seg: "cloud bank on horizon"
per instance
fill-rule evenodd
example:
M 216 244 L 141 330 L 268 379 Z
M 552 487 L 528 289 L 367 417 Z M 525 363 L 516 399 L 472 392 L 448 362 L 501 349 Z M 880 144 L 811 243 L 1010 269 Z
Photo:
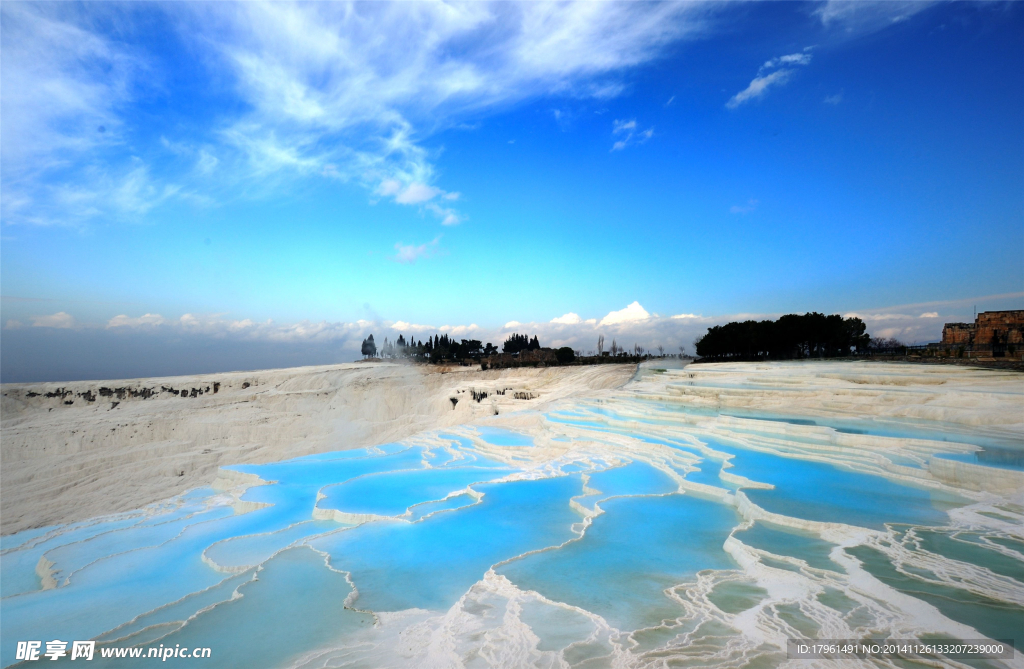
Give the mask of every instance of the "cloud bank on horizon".
M 395 341 L 399 335 L 420 340 L 441 333 L 457 339 L 474 339 L 499 345 L 514 333 L 537 335 L 544 347 L 568 346 L 588 354 L 596 350 L 598 336 L 604 336 L 606 348 L 614 341 L 629 351 L 635 344 L 655 353 L 660 345 L 667 354 L 695 354 L 694 343 L 711 327 L 731 321 L 774 319 L 784 314 L 738 314 L 711 316 L 688 313 L 665 316 L 648 312 L 637 300 L 622 309 L 609 312 L 603 317 L 583 319 L 574 311 L 541 323 L 510 321 L 499 327 L 483 327 L 475 323 L 434 325 L 388 320 L 359 320 L 351 322 L 307 321 L 288 323 L 229 318 L 222 314 L 185 314 L 175 319 L 151 313 L 133 317 L 122 313 L 103 323 L 80 322 L 66 312 L 33 316 L 24 321 L 8 320 L 3 327 L 5 345 L 0 348 L 0 382 L 61 381 L 149 377 L 350 362 L 360 358 L 361 341 L 371 333 L 378 342 Z M 842 313 L 865 321 L 870 335 L 880 338 L 894 337 L 911 344 L 937 340 L 944 322 L 967 320 L 965 309 L 1003 308 L 1008 304 L 1024 309 L 1024 292 Z
M 283 343 L 337 343 L 345 351 L 357 351 L 359 341 L 370 333 L 393 340 L 400 335 L 422 338 L 439 334 L 500 344 L 514 332 L 541 336 L 543 346 L 569 346 L 584 351 L 593 350 L 598 335 L 623 337 L 621 344 L 639 344 L 650 350 L 662 344 L 670 352 L 677 352 L 679 346 L 686 346 L 692 355 L 692 342 L 710 327 L 732 321 L 773 319 L 783 314 L 738 314 L 711 316 L 688 313 L 665 316 L 648 312 L 639 302 L 635 301 L 622 309 L 609 312 L 602 318 L 583 319 L 573 311 L 547 321 L 531 322 L 510 321 L 499 327 L 482 327 L 476 324 L 439 326 L 402 321 L 361 319 L 353 322 L 303 321 L 295 323 L 257 322 L 250 319 L 232 319 L 216 314 L 184 314 L 177 318 L 166 318 L 158 314 L 147 313 L 137 317 L 120 314 L 103 323 L 82 323 L 66 312 L 31 317 L 28 323 L 10 319 L 3 325 L 7 332 L 33 328 L 96 330 L 130 332 L 146 335 L 173 333 Z M 912 344 L 932 336 L 941 329 L 943 316 L 954 317 L 969 303 L 984 305 L 1024 301 L 1024 292 L 1012 294 L 987 296 L 958 300 L 842 313 L 843 317 L 858 317 L 869 325 L 869 334 L 881 338 L 896 337 Z M 920 311 L 929 307 L 941 307 L 942 311 Z

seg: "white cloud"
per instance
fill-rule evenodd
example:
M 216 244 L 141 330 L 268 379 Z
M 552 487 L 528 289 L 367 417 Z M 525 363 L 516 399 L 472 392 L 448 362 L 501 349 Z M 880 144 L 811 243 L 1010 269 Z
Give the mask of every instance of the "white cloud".
M 379 185 L 376 192 L 381 195 L 388 196 L 396 196 L 402 189 L 402 184 L 398 181 L 394 179 L 384 179 Z
M 3 50 L 0 69 L 4 95 L 0 96 L 0 133 L 3 137 L 2 215 L 6 223 L 77 226 L 95 217 L 136 220 L 175 195 L 185 195 L 180 185 L 153 178 L 149 166 L 132 153 L 137 149 L 128 143 L 131 129 L 124 119 L 124 109 L 132 103 L 138 90 L 146 88 L 150 63 L 142 52 L 95 32 L 93 11 L 110 14 L 108 9 L 22 3 L 4 3 L 0 7 Z
M 321 174 L 329 163 L 331 176 L 362 185 L 401 204 L 423 205 L 439 195 L 457 199 L 437 186 L 432 158 L 421 143 L 434 130 L 462 126 L 464 117 L 552 93 L 588 97 L 616 96 L 623 88 L 618 80 L 626 69 L 656 58 L 668 43 L 707 32 L 706 17 L 718 8 L 702 4 L 535 3 L 417 3 L 412 5 L 337 3 L 286 4 L 257 3 L 190 5 L 187 31 L 195 32 L 197 43 L 212 45 L 216 58 L 233 76 L 237 93 L 252 111 L 228 124 L 223 135 L 258 176 L 276 173 Z M 431 210 L 447 226 L 465 219 L 456 210 Z
M 58 312 L 52 315 L 36 316 L 31 316 L 32 326 L 37 327 L 59 328 L 63 329 L 76 327 L 76 318 L 65 312 Z
M 844 315 L 844 318 L 859 318 L 865 321 L 878 322 L 901 320 L 905 320 L 913 318 L 912 316 L 900 313 L 865 313 L 851 312 Z
M 412 183 L 395 196 L 395 201 L 400 204 L 417 204 L 425 202 L 432 199 L 443 192 L 439 189 L 419 183 Z
M 862 312 L 850 312 L 843 317 L 858 317 L 866 323 L 868 333 L 877 338 L 895 337 L 906 343 L 925 343 L 938 341 L 941 334 L 942 321 L 938 311 L 923 312 L 911 311 L 912 308 L 926 306 L 922 305 L 905 305 Z M 961 320 L 954 317 L 945 320 Z
M 835 106 L 839 105 L 843 99 L 843 91 L 830 96 L 826 96 L 823 100 L 823 103 Z
M 824 26 L 838 28 L 849 34 L 863 34 L 875 31 L 906 20 L 915 14 L 928 8 L 937 3 L 937 0 L 860 0 L 852 2 L 848 0 L 825 0 L 813 13 L 819 17 Z
M 144 326 L 161 325 L 167 322 L 163 317 L 158 314 L 153 314 L 147 313 L 140 317 L 132 318 L 125 315 L 119 315 L 110 319 L 107 324 L 107 328 L 122 327 L 137 327 Z
M 807 66 L 811 61 L 812 57 L 810 53 L 805 52 L 786 55 L 774 58 L 764 63 L 761 68 L 761 71 L 777 68 L 781 66 Z
M 746 214 L 751 213 L 756 210 L 758 203 L 758 199 L 749 199 L 746 205 L 733 205 L 730 209 L 730 213 L 735 214 Z
M 569 312 L 560 317 L 555 318 L 551 320 L 551 323 L 570 325 L 580 324 L 581 320 L 580 316 L 574 312 Z
M 809 65 L 813 57 L 810 52 L 813 47 L 806 47 L 803 52 L 790 54 L 773 58 L 765 62 L 759 69 L 757 75 L 744 90 L 737 93 L 725 104 L 727 108 L 734 109 L 749 101 L 757 99 L 765 95 L 769 89 L 783 85 L 787 82 L 795 71 L 793 67 Z
M 441 219 L 441 224 L 447 226 L 457 225 L 465 220 L 465 217 L 452 208 L 441 207 L 434 203 L 428 203 L 425 207 Z
M 622 139 L 614 142 L 611 151 L 616 151 L 621 150 L 632 144 L 643 144 L 653 136 L 653 127 L 642 131 L 637 130 L 638 127 L 635 118 L 627 121 L 619 120 L 614 120 L 612 134 L 615 135 L 622 135 Z
M 617 120 L 613 120 L 613 134 L 635 130 L 637 126 L 635 119 L 627 121 Z
M 726 107 L 730 109 L 734 109 L 751 100 L 759 98 L 765 94 L 771 87 L 784 84 L 792 74 L 792 70 L 785 69 L 781 69 L 766 75 L 756 77 L 751 82 L 746 89 L 737 93 L 727 102 Z
M 456 326 L 444 325 L 439 328 L 440 332 L 449 334 L 455 336 L 464 336 L 475 332 L 481 329 L 478 325 L 474 324 L 467 325 L 460 325 Z
M 647 320 L 651 316 L 636 300 L 624 309 L 610 312 L 600 321 L 599 326 L 607 326 Z
M 407 331 L 420 332 L 428 330 L 436 330 L 435 326 L 427 325 L 415 324 L 403 321 L 396 321 L 391 325 L 391 329 L 398 331 Z
M 698 319 L 702 318 L 702 316 L 695 314 L 680 314 L 671 316 L 672 319 Z
M 523 324 L 519 322 L 514 320 L 506 323 L 503 327 L 503 329 L 513 329 L 518 327 Z
M 10 319 L 6 321 L 5 328 L 8 329 L 17 329 L 25 326 L 21 321 L 14 319 Z
M 203 147 L 174 153 L 183 144 L 172 136 L 163 144 L 176 160 L 137 172 L 126 156 L 137 149 L 135 126 L 143 117 L 131 107 L 147 92 L 168 85 L 158 59 L 148 59 L 143 46 L 131 46 L 135 22 L 151 22 L 150 8 L 3 3 L 2 107 L 4 216 L 5 222 L 78 222 L 112 213 L 138 219 L 173 196 L 195 202 L 214 202 L 225 190 L 258 196 L 289 186 L 291 180 L 324 178 L 355 183 L 404 204 L 420 206 L 438 197 L 458 199 L 440 185 L 433 163 L 440 150 L 423 148 L 429 136 L 530 99 L 551 95 L 599 98 L 620 95 L 626 71 L 660 56 L 670 43 L 707 34 L 711 15 L 722 10 L 715 3 L 307 3 L 248 2 L 173 4 L 160 7 L 185 43 L 182 53 L 197 58 L 196 70 L 208 75 L 230 99 L 217 117 L 201 119 L 210 130 Z M 465 219 L 459 212 L 445 206 L 434 212 L 446 226 Z M 104 30 L 115 11 L 117 32 L 112 38 Z M 389 180 L 399 184 L 397 189 L 379 188 Z
M 204 175 L 208 175 L 212 173 L 220 161 L 211 153 L 205 149 L 200 149 L 198 157 L 196 161 L 196 170 Z
M 417 245 L 404 245 L 400 242 L 395 244 L 395 248 L 397 252 L 393 259 L 397 262 L 405 264 L 414 264 L 417 260 L 430 258 L 437 255 L 440 236 L 428 243 Z

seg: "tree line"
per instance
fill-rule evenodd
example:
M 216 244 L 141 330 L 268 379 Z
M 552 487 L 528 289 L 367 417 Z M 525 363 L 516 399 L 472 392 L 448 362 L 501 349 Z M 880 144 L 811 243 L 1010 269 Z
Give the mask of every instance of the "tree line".
M 865 352 L 872 343 L 861 318 L 844 318 L 837 314 L 829 315 L 813 312 L 802 315 L 790 314 L 774 320 L 733 322 L 710 328 L 706 334 L 695 342 L 696 352 L 701 358 L 750 360 L 767 358 L 772 360 L 848 356 L 855 352 Z
M 471 360 L 479 361 L 483 357 L 497 354 L 500 350 L 489 342 L 485 344 L 475 339 L 462 339 L 457 341 L 447 335 L 435 335 L 419 341 L 412 337 L 407 340 L 401 333 L 394 342 L 385 338 L 379 348 L 371 334 L 362 341 L 361 350 L 362 355 L 367 358 L 379 357 L 387 359 L 411 359 L 421 362 L 433 362 Z M 531 338 L 526 335 L 512 334 L 502 345 L 502 352 L 515 355 L 522 351 L 540 349 L 541 345 L 536 335 Z

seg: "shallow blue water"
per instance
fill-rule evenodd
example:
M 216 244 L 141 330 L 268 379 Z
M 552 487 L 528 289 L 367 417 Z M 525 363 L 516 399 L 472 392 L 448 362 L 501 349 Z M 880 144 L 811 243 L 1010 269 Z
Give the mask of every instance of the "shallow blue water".
M 497 570 L 523 589 L 534 590 L 551 599 L 574 605 L 600 615 L 620 629 L 631 630 L 659 623 L 662 619 L 678 617 L 683 611 L 662 593 L 665 589 L 691 578 L 700 570 L 729 568 L 735 566 L 721 547 L 738 520 L 733 510 L 720 504 L 687 495 L 674 494 L 657 497 L 624 497 L 601 502 L 604 513 L 596 518 L 584 537 L 557 550 L 542 552 L 512 562 Z
M 598 497 L 602 498 L 623 495 L 662 494 L 674 492 L 678 489 L 678 485 L 664 472 L 648 464 L 641 462 L 632 462 L 623 466 L 611 468 L 591 474 L 589 478 L 588 487 L 600 491 Z
M 505 430 L 488 427 L 480 427 L 476 430 L 484 440 L 490 444 L 502 446 L 534 446 L 533 439 L 526 435 Z
M 341 510 L 348 513 L 398 516 L 414 505 L 444 499 L 447 495 L 464 489 L 471 484 L 485 482 L 501 478 L 513 470 L 506 468 L 453 467 L 410 470 L 365 475 L 340 484 L 327 486 L 322 490 L 325 497 L 317 504 L 320 508 Z
M 831 465 L 747 450 L 723 448 L 737 454 L 731 461 L 734 466 L 730 471 L 758 481 L 773 484 L 775 490 L 749 489 L 744 491 L 750 500 L 773 513 L 820 522 L 838 522 L 883 530 L 886 522 L 932 525 L 946 523 L 948 509 L 967 504 L 968 500 L 946 493 L 899 484 L 877 476 L 851 471 Z
M 395 611 L 408 608 L 447 609 L 495 563 L 529 551 L 557 545 L 573 537 L 570 527 L 581 518 L 569 508 L 569 498 L 582 492 L 582 484 L 578 474 L 554 478 L 473 486 L 485 496 L 480 503 L 453 512 L 434 515 L 420 522 L 384 521 L 365 525 L 313 542 L 313 546 L 328 553 L 333 567 L 350 572 L 360 592 L 355 606 L 380 611 Z

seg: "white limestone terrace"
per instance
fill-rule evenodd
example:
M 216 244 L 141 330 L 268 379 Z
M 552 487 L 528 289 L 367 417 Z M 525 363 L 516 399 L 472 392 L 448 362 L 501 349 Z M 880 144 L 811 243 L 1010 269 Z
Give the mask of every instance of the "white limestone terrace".
M 481 370 L 467 367 L 440 367 L 376 362 L 178 377 L 65 383 L 5 384 L 0 388 L 0 520 L 3 534 L 137 508 L 213 482 L 221 465 L 270 462 L 308 454 L 364 447 L 405 438 L 423 430 L 458 424 L 527 406 L 542 407 L 553 400 L 621 386 L 634 374 L 635 365 Z M 488 393 L 480 402 L 474 401 L 471 392 Z M 514 399 L 517 391 L 534 399 Z

